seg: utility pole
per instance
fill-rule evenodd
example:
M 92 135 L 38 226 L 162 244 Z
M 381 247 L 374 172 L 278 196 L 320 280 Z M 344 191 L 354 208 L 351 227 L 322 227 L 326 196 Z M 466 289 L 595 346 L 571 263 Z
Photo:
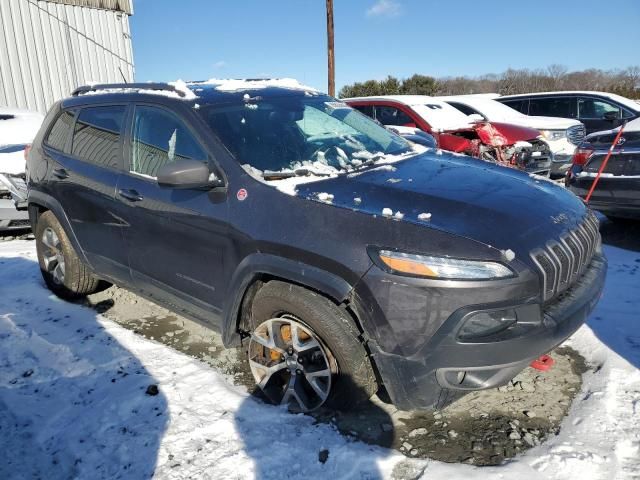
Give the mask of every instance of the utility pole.
M 331 96 L 335 96 L 335 67 L 334 44 L 334 32 L 333 9 L 333 0 L 326 0 L 327 20 L 327 37 L 328 59 L 328 94 Z

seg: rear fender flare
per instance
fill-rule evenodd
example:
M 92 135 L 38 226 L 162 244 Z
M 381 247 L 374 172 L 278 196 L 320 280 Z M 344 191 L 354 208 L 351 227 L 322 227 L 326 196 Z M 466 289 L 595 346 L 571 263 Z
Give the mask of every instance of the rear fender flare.
M 28 205 L 30 221 L 32 228 L 35 234 L 36 221 L 34 213 L 34 208 L 41 207 L 46 209 L 52 211 L 55 216 L 61 225 L 76 252 L 81 258 L 85 264 L 93 268 L 90 264 L 83 250 L 80 245 L 69 220 L 64 210 L 59 202 L 52 196 L 36 190 L 30 190 L 28 198 Z

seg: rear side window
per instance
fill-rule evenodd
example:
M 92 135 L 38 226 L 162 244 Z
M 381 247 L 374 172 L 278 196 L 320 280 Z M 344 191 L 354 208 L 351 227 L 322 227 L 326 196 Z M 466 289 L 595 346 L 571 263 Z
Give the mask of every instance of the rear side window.
M 371 118 L 374 118 L 374 107 L 371 105 L 353 105 L 352 107 L 367 116 Z
M 545 116 L 567 118 L 577 118 L 577 99 L 574 97 L 551 97 L 549 98 L 538 98 L 530 100 L 529 115 L 536 116 Z
M 72 128 L 75 115 L 75 111 L 63 111 L 56 119 L 49 133 L 45 142 L 48 146 L 61 151 L 65 151 L 65 147 Z
M 121 134 L 126 108 L 125 106 L 100 106 L 96 107 L 86 107 L 81 110 L 75 125 L 73 139 L 72 154 L 87 162 L 96 164 L 103 167 L 118 168 L 119 164 Z
M 516 99 L 514 100 L 500 100 L 503 104 L 524 114 L 528 114 L 529 106 L 529 99 Z
M 156 177 L 159 168 L 168 163 L 179 160 L 191 159 L 206 162 L 208 157 L 198 142 L 193 136 L 183 122 L 172 114 L 160 108 L 148 106 L 136 106 L 134 115 L 130 170 L 135 173 L 150 177 Z

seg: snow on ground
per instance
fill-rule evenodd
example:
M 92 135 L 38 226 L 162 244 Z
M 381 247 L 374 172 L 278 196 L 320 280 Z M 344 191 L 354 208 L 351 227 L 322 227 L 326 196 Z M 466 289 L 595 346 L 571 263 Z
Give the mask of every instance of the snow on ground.
M 557 437 L 498 467 L 483 467 L 407 459 L 395 451 L 363 444 L 339 433 L 334 427 L 260 403 L 209 366 L 158 343 L 143 338 L 84 307 L 57 300 L 45 289 L 38 272 L 33 241 L 0 242 L 0 478 L 146 478 L 155 473 L 156 478 L 370 478 L 430 478 L 467 479 L 477 475 L 486 478 L 554 479 L 626 479 L 640 476 L 640 334 L 638 328 L 640 300 L 640 252 L 607 245 L 610 273 L 604 297 L 588 323 L 569 342 L 582 353 L 593 368 L 585 375 L 583 387 Z M 328 450 L 326 462 L 319 461 L 319 453 Z

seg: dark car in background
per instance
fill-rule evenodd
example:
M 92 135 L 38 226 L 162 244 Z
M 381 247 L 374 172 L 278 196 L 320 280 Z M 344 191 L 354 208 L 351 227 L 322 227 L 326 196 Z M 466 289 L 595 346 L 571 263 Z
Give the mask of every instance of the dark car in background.
M 496 97 L 496 100 L 527 115 L 538 116 L 547 116 L 577 119 L 585 125 L 586 134 L 616 128 L 624 122 L 640 117 L 640 104 L 634 101 L 619 95 L 604 92 L 588 91 L 567 91 L 565 92 L 544 92 Z
M 606 165 L 590 199 L 589 204 L 592 208 L 600 211 L 612 219 L 640 219 L 640 118 L 626 125 Z M 582 198 L 586 197 L 608 152 L 618 133 L 619 128 L 590 134 L 576 151 L 572 166 L 566 178 L 566 184 L 571 191 Z
M 42 276 L 50 289 L 63 298 L 79 298 L 114 282 L 221 332 L 225 346 L 242 346 L 257 384 L 270 400 L 306 412 L 322 405 L 354 406 L 384 386 L 393 403 L 404 410 L 442 406 L 466 392 L 503 385 L 542 354 L 549 352 L 581 326 L 601 295 L 606 270 L 596 218 L 580 200 L 562 187 L 519 171 L 408 143 L 342 102 L 288 80 L 245 81 L 232 80 L 194 83 L 188 85 L 134 84 L 84 87 L 51 109 L 28 157 L 28 204 Z

